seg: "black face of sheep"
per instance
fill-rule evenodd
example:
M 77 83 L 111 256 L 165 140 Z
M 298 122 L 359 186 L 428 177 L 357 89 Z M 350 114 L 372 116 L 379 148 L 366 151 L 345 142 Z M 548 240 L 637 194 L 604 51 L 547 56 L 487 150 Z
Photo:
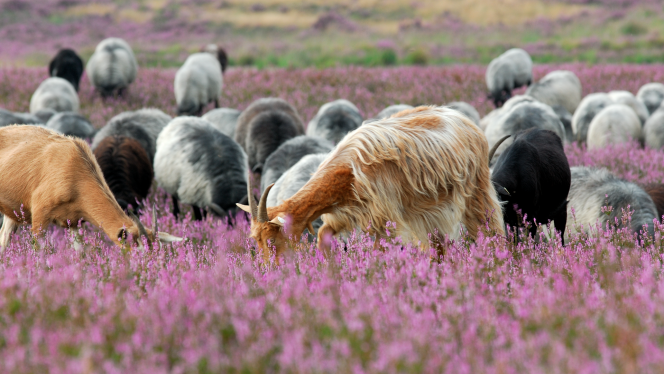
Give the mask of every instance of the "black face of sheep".
M 60 77 L 70 82 L 78 92 L 80 79 L 83 73 L 84 66 L 82 60 L 73 49 L 61 49 L 51 61 L 49 65 L 49 75 L 52 77 Z
M 561 231 L 561 238 L 565 230 L 567 215 L 567 198 L 571 183 L 571 172 L 560 137 L 551 131 L 533 128 L 516 134 L 514 143 L 503 152 L 497 161 L 492 174 L 492 180 L 495 185 L 500 199 L 506 203 L 504 207 L 504 222 L 514 228 L 524 225 L 522 219 L 526 215 L 530 225 L 529 233 L 535 236 L 537 229 L 533 219 L 539 224 L 544 224 L 553 219 L 556 230 Z
M 154 175 L 152 165 L 147 153 L 138 141 L 128 137 L 118 135 L 105 137 L 94 151 L 95 156 L 108 185 L 122 209 L 126 211 L 131 203 L 134 209 L 138 208 L 137 203 L 142 201 L 147 197 Z

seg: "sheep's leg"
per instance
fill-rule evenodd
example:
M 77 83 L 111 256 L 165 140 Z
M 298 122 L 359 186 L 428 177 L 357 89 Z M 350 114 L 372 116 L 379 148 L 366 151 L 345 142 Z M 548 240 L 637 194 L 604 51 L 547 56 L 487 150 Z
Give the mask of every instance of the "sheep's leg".
M 5 215 L 3 219 L 2 226 L 0 229 L 0 252 L 6 248 L 9 243 L 12 234 L 16 232 L 19 226 L 19 223 Z
M 201 221 L 203 218 L 200 207 L 196 206 L 197 205 L 192 205 L 193 209 L 194 216 L 196 221 Z
M 214 102 L 215 108 L 219 108 L 219 102 L 218 98 L 214 100 Z
M 554 226 L 556 230 L 560 232 L 562 245 L 566 244 L 565 243 L 564 238 L 567 219 L 567 207 L 568 201 L 566 201 L 557 211 L 553 218 L 554 222 Z
M 172 196 L 173 208 L 173 212 L 174 216 L 176 219 L 177 221 L 180 212 L 179 207 L 178 199 L 174 196 Z

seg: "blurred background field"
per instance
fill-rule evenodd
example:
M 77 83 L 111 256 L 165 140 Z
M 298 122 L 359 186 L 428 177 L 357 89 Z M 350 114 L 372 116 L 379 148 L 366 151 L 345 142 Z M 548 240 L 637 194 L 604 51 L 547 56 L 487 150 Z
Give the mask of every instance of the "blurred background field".
M 98 41 L 115 35 L 130 41 L 141 66 L 178 67 L 188 54 L 211 42 L 222 44 L 229 52 L 231 65 L 266 67 L 305 67 L 419 65 L 462 63 L 486 64 L 494 57 L 512 46 L 520 46 L 530 53 L 535 63 L 572 62 L 597 63 L 647 63 L 664 62 L 664 2 L 660 0 L 328 0 L 191 0 L 181 1 L 159 0 L 95 0 L 0 0 L 0 64 L 4 66 L 44 66 L 60 47 L 75 47 L 87 60 Z

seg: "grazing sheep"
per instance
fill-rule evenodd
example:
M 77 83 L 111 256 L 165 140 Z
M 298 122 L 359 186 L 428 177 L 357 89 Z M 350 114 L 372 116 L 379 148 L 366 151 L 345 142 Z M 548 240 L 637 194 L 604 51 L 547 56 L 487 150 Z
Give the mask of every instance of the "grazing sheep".
M 574 132 L 576 141 L 585 142 L 586 140 L 590 124 L 594 117 L 603 109 L 607 106 L 613 104 L 613 100 L 605 93 L 595 93 L 585 96 L 574 113 L 572 119 L 572 128 Z
M 273 152 L 284 142 L 296 136 L 304 134 L 304 125 L 295 108 L 285 101 L 278 98 L 263 98 L 253 102 L 248 108 L 244 110 L 238 119 L 235 136 L 235 141 L 242 146 L 248 156 L 250 170 L 258 173 L 262 171 L 265 160 Z
M 664 84 L 660 83 L 649 83 L 642 86 L 639 90 L 636 97 L 646 106 L 650 114 L 654 113 L 660 106 L 664 98 Z
M 221 66 L 216 57 L 208 53 L 196 53 L 189 56 L 183 65 L 176 73 L 174 84 L 174 89 L 177 105 L 177 109 L 178 115 L 201 115 L 204 107 L 210 102 L 214 102 L 215 108 L 219 108 L 219 98 L 221 94 L 223 86 L 223 82 Z
M 285 172 L 298 162 L 301 158 L 309 154 L 324 153 L 328 153 L 335 147 L 332 143 L 322 138 L 302 135 L 295 137 L 283 143 L 266 159 L 261 178 L 261 192 L 271 184 L 276 182 L 281 176 Z
M 42 124 L 41 119 L 32 114 L 28 113 L 13 112 L 0 108 L 0 127 L 2 127 L 14 124 L 24 125 L 31 124 Z
M 232 138 L 234 138 L 236 126 L 237 126 L 238 119 L 242 111 L 230 108 L 220 108 L 209 111 L 201 117 L 213 124 L 216 128 L 224 134 Z
M 477 238 L 479 228 L 486 225 L 489 230 L 504 235 L 502 214 L 487 164 L 488 147 L 484 134 L 468 118 L 457 111 L 441 107 L 419 107 L 376 122 L 366 123 L 351 133 L 330 153 L 307 183 L 295 194 L 278 206 L 267 208 L 266 203 L 272 186 L 268 187 L 257 204 L 249 192 L 249 206 L 237 205 L 252 215 L 251 234 L 266 257 L 270 257 L 270 248 L 275 247 L 277 256 L 285 251 L 290 235 L 299 239 L 305 228 L 313 229 L 310 224 L 322 214 L 324 223 L 318 232 L 318 248 L 329 251 L 329 237 L 361 227 L 371 227 L 370 232 L 376 236 L 375 246 L 380 245 L 380 239 L 385 235 L 387 222 L 394 222 L 396 226 L 391 233 L 402 237 L 404 241 L 418 243 L 423 247 L 428 247 L 430 233 L 437 231 L 442 235 L 459 236 L 462 223 L 471 238 Z
M 274 184 L 267 199 L 267 208 L 276 207 L 294 195 L 309 181 L 320 165 L 327 157 L 328 153 L 320 154 L 309 154 L 303 157 L 283 174 L 279 178 Z M 319 229 L 323 223 L 322 218 L 318 217 L 312 222 L 313 232 L 309 233 L 312 235 L 317 235 Z M 306 232 L 310 232 L 309 231 L 307 227 Z
M 78 56 L 74 50 L 66 48 L 67 49 L 61 49 L 51 61 L 49 65 L 49 75 L 52 77 L 59 77 L 69 81 L 78 93 L 79 87 L 80 79 L 83 73 L 84 65 L 82 59 Z
M 414 107 L 410 105 L 404 104 L 394 104 L 396 105 L 391 105 L 387 107 L 377 114 L 374 118 L 374 119 L 378 120 L 388 118 L 395 114 L 404 110 L 413 109 Z
M 349 101 L 344 99 L 340 99 L 325 104 L 321 107 L 315 117 L 309 123 L 306 130 L 306 135 L 319 137 L 327 140 L 335 144 L 339 143 L 347 133 L 356 129 L 362 124 L 363 119 L 357 107 Z
M 135 80 L 137 73 L 138 65 L 132 49 L 123 39 L 117 38 L 107 38 L 98 44 L 93 54 L 88 61 L 86 68 L 86 72 L 91 84 L 99 91 L 102 97 L 107 97 L 113 95 L 116 91 L 119 95 L 123 94 L 125 89 Z
M 642 130 L 639 118 L 630 107 L 624 104 L 612 104 L 601 110 L 592 120 L 588 129 L 587 140 L 588 149 L 593 149 L 602 148 L 609 144 L 619 144 L 641 139 Z
M 635 184 L 618 178 L 605 169 L 601 169 L 578 166 L 571 168 L 572 183 L 568 197 L 569 201 L 567 211 L 568 233 L 576 233 L 578 225 L 583 225 L 583 230 L 588 230 L 599 221 L 603 228 L 608 223 L 619 222 L 619 227 L 623 227 L 622 220 L 623 210 L 629 206 L 634 212 L 632 216 L 630 228 L 635 233 L 639 233 L 644 224 L 648 226 L 647 230 L 649 234 L 653 236 L 654 228 L 653 220 L 657 218 L 657 209 L 651 198 L 642 188 Z M 605 214 L 601 209 L 606 206 L 612 207 L 610 214 Z
M 489 94 L 488 98 L 491 99 L 496 107 L 502 106 L 511 96 L 514 89 L 524 86 L 530 85 L 532 81 L 532 60 L 527 52 L 518 48 L 512 48 L 490 62 L 486 72 L 485 78 Z
M 646 193 L 650 196 L 654 203 L 657 210 L 658 220 L 661 222 L 664 215 L 664 183 L 651 183 L 643 186 L 642 187 Z
M 571 114 L 575 112 L 581 100 L 582 90 L 581 82 L 573 72 L 565 70 L 557 70 L 551 72 L 546 75 L 538 82 L 533 84 L 527 89 L 526 94 L 541 102 L 546 104 L 554 108 L 558 105 Z
M 523 218 L 527 217 L 530 224 L 529 233 L 535 237 L 538 228 L 534 221 L 538 224 L 546 224 L 553 219 L 555 228 L 564 236 L 567 214 L 566 209 L 571 180 L 569 163 L 565 154 L 561 139 L 555 132 L 534 128 L 530 128 L 515 135 L 513 144 L 506 149 L 496 162 L 491 177 L 501 201 L 505 202 L 504 209 L 504 222 L 514 229 L 523 226 Z
M 209 44 L 202 48 L 200 52 L 206 52 L 211 54 L 215 56 L 219 62 L 221 66 L 222 74 L 226 71 L 228 64 L 228 59 L 226 51 L 221 47 L 217 45 L 213 44 Z
M 114 243 L 120 245 L 120 240 L 132 235 L 135 242 L 141 233 L 151 242 L 155 239 L 153 231 L 145 229 L 139 221 L 134 222 L 122 210 L 115 200 L 87 143 L 79 139 L 62 136 L 50 130 L 35 126 L 8 126 L 0 129 L 0 178 L 3 182 L 0 186 L 0 211 L 4 216 L 0 237 L 0 247 L 5 248 L 20 224 L 32 224 L 32 232 L 36 235 L 43 233 L 50 223 L 54 223 L 62 227 L 77 226 L 79 221 L 83 220 L 101 228 Z M 166 242 L 183 240 L 159 231 L 159 240 Z M 21 212 L 20 218 L 15 212 Z
M 529 101 L 525 100 L 515 105 L 508 105 L 509 101 L 502 109 L 504 111 L 497 119 L 490 123 L 485 132 L 490 147 L 493 147 L 502 138 L 507 135 L 513 135 L 521 131 L 531 128 L 538 128 L 544 130 L 549 130 L 553 132 L 562 139 L 566 139 L 565 128 L 551 107 L 545 104 L 535 101 Z M 500 156 L 508 146 L 512 144 L 513 139 L 509 138 L 499 146 L 495 155 Z
M 645 104 L 636 98 L 631 92 L 625 91 L 610 91 L 608 94 L 614 103 L 626 105 L 632 109 L 638 117 L 642 126 L 644 125 L 650 114 Z
M 235 212 L 235 204 L 239 202 L 246 196 L 247 186 L 247 157 L 241 147 L 230 138 L 217 130 L 208 121 L 195 117 L 177 117 L 166 126 L 157 139 L 157 150 L 154 160 L 154 172 L 157 183 L 172 195 L 174 206 L 174 215 L 178 217 L 179 209 L 178 200 L 193 205 L 195 218 L 199 221 L 203 217 L 199 208 L 209 208 L 219 216 L 224 216 L 229 212 Z
M 79 100 L 77 92 L 71 84 L 65 79 L 57 77 L 51 77 L 42 82 L 32 96 L 30 102 L 30 112 L 34 114 L 38 111 L 44 109 L 51 109 L 57 112 L 63 112 L 67 111 L 74 112 L 78 112 L 79 108 Z
M 93 140 L 91 148 L 94 150 L 105 137 L 115 135 L 123 135 L 137 140 L 147 152 L 151 162 L 153 161 L 156 150 L 156 144 L 157 138 L 166 125 L 171 121 L 171 117 L 158 109 L 150 108 L 146 108 L 135 111 L 130 111 L 121 113 L 115 116 L 102 128 L 98 131 Z
M 46 127 L 64 135 L 74 136 L 83 139 L 91 139 L 94 135 L 96 131 L 90 122 L 80 114 L 72 112 L 61 112 L 52 116 L 46 124 Z
M 154 175 L 152 165 L 146 151 L 136 140 L 122 135 L 112 135 L 104 138 L 94 151 L 94 155 L 99 165 L 107 184 L 121 208 L 126 211 L 130 203 L 137 211 L 138 205 L 147 197 Z
M 646 122 L 643 129 L 645 144 L 654 149 L 661 149 L 664 145 L 664 107 L 659 107 L 661 108 L 653 112 Z
M 465 102 L 457 101 L 459 102 L 450 102 L 444 106 L 458 111 L 462 113 L 468 117 L 475 124 L 479 127 L 480 125 L 480 116 L 476 109 L 471 105 Z

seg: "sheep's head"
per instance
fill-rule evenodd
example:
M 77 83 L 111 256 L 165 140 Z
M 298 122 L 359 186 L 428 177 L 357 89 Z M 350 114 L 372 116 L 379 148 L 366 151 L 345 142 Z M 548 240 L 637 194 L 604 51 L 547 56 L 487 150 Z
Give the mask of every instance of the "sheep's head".
M 274 184 L 267 187 L 260 199 L 259 203 L 256 202 L 251 190 L 251 185 L 248 183 L 248 199 L 249 205 L 237 204 L 238 207 L 251 215 L 251 237 L 255 239 L 258 245 L 263 251 L 266 256 L 269 256 L 270 250 L 275 247 L 277 255 L 283 252 L 287 245 L 288 239 L 284 230 L 285 219 L 281 216 L 277 216 L 270 220 L 268 216 L 267 207 L 267 197 L 270 190 Z

